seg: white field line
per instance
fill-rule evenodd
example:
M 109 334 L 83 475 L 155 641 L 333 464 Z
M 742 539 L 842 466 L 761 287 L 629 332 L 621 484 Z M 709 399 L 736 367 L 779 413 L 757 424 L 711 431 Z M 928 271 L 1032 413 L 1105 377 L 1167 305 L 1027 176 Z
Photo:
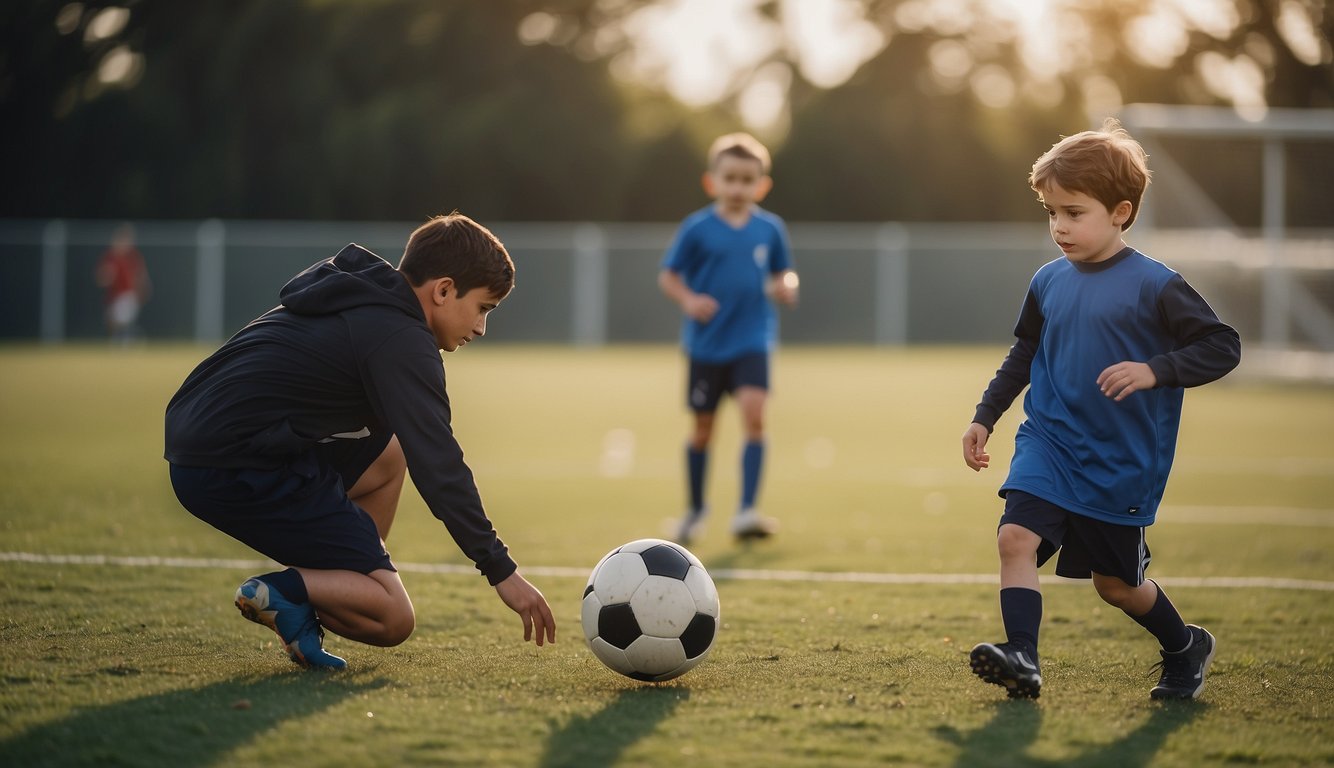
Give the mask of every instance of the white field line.
M 850 572 L 833 572 L 721 568 L 709 571 L 714 579 L 720 581 L 763 581 L 908 585 L 999 584 L 998 576 L 994 574 Z M 212 568 L 252 571 L 275 567 L 273 561 L 211 558 L 53 554 L 17 552 L 0 552 L 0 562 L 14 562 L 41 565 L 83 565 L 133 567 Z M 1334 581 L 1262 577 L 1158 577 L 1153 578 L 1165 586 L 1237 589 L 1256 588 L 1310 591 L 1334 591 Z M 453 575 L 478 575 L 474 567 L 455 564 L 396 563 L 401 572 Z M 590 573 L 588 569 L 554 566 L 530 566 L 521 568 L 525 576 L 586 579 Z M 1087 581 L 1053 576 L 1042 576 L 1043 584 L 1087 584 Z

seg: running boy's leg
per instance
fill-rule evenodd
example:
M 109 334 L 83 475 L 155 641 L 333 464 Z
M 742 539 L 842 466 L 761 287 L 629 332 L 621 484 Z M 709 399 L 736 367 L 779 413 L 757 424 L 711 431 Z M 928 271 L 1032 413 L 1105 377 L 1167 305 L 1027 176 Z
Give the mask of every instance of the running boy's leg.
M 1067 513 L 1042 499 L 1017 491 L 1006 493 L 1006 508 L 997 532 L 1001 588 L 998 596 L 1007 640 L 1000 644 L 983 643 L 974 647 L 970 654 L 970 664 L 974 672 L 985 681 L 1006 687 L 1009 697 L 1039 697 L 1042 682 L 1038 657 L 1038 640 L 1043 608 L 1037 567 L 1055 551 L 1056 543 L 1064 538 L 1064 521 Z
M 767 399 L 767 390 L 752 386 L 744 386 L 736 390 L 735 397 L 741 412 L 744 440 L 742 460 L 742 492 L 740 509 L 750 509 L 754 507 L 758 492 L 764 457 L 764 411 Z
M 777 530 L 777 521 L 760 515 L 755 507 L 761 480 L 765 449 L 765 411 L 769 389 L 769 356 L 764 353 L 742 356 L 732 364 L 731 379 L 733 386 L 732 392 L 741 413 L 744 439 L 741 461 L 742 489 L 738 512 L 732 527 L 734 534 L 743 539 L 767 537 Z
M 1202 691 L 1207 673 L 1215 652 L 1215 638 L 1204 628 L 1186 624 L 1166 594 L 1154 581 L 1146 579 L 1135 588 L 1120 578 L 1094 573 L 1093 580 L 1098 593 L 1106 602 L 1121 609 L 1131 618 L 1156 637 L 1161 646 L 1162 670 L 1159 682 L 1151 691 L 1151 697 L 1156 699 L 1195 698 Z

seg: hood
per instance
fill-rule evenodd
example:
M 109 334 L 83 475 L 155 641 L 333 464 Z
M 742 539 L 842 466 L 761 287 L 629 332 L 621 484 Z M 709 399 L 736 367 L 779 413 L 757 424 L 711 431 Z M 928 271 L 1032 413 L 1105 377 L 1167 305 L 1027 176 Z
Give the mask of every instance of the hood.
M 305 315 L 326 315 L 368 305 L 384 305 L 396 307 L 416 318 L 422 319 L 420 303 L 404 276 L 374 253 L 356 244 L 348 244 L 336 256 L 313 265 L 290 280 L 280 291 L 281 304 L 293 312 Z

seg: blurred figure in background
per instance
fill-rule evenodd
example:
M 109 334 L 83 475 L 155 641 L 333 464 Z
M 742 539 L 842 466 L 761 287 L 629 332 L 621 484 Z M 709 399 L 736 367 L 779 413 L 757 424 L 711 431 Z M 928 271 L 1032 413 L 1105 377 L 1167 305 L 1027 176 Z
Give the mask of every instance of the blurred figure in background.
M 755 506 L 764 458 L 764 413 L 769 387 L 770 354 L 777 341 L 777 316 L 772 302 L 796 305 L 798 281 L 792 263 L 785 224 L 779 216 L 758 207 L 772 186 L 769 151 L 749 134 L 737 133 L 720 136 L 711 147 L 702 184 L 714 203 L 687 216 L 664 257 L 659 277 L 660 290 L 680 307 L 683 314 L 682 344 L 689 359 L 687 404 L 694 418 L 686 452 L 690 504 L 675 536 L 684 545 L 698 536 L 708 511 L 704 499 L 705 476 L 716 411 L 724 393 L 735 397 L 743 418 L 744 446 L 741 459 L 742 493 L 730 530 L 740 540 L 764 538 L 776 531 L 776 520 L 760 515 Z
M 96 272 L 96 278 L 99 286 L 104 289 L 105 318 L 109 336 L 113 343 L 124 345 L 138 339 L 139 333 L 137 322 L 140 310 L 151 294 L 151 282 L 142 256 L 135 244 L 135 231 L 133 225 L 125 222 L 116 229 L 110 246 L 100 257 Z

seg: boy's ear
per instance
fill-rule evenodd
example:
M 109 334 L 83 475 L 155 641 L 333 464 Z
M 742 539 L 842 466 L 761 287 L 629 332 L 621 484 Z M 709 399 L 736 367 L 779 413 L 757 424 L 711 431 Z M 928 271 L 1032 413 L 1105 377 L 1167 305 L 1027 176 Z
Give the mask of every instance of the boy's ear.
M 761 177 L 757 182 L 754 198 L 754 202 L 758 204 L 762 201 L 772 189 L 773 185 L 773 181 L 771 176 L 766 175 Z
M 450 277 L 443 277 L 435 280 L 432 292 L 432 298 L 436 304 L 442 304 L 454 287 L 454 280 Z
M 702 186 L 707 196 L 711 198 L 715 197 L 715 188 L 711 172 L 707 171 L 702 174 L 701 181 Z
M 1114 208 L 1112 212 L 1113 216 L 1113 221 L 1115 225 L 1124 229 L 1124 224 L 1130 217 L 1134 210 L 1134 205 L 1129 201 L 1122 199 Z

